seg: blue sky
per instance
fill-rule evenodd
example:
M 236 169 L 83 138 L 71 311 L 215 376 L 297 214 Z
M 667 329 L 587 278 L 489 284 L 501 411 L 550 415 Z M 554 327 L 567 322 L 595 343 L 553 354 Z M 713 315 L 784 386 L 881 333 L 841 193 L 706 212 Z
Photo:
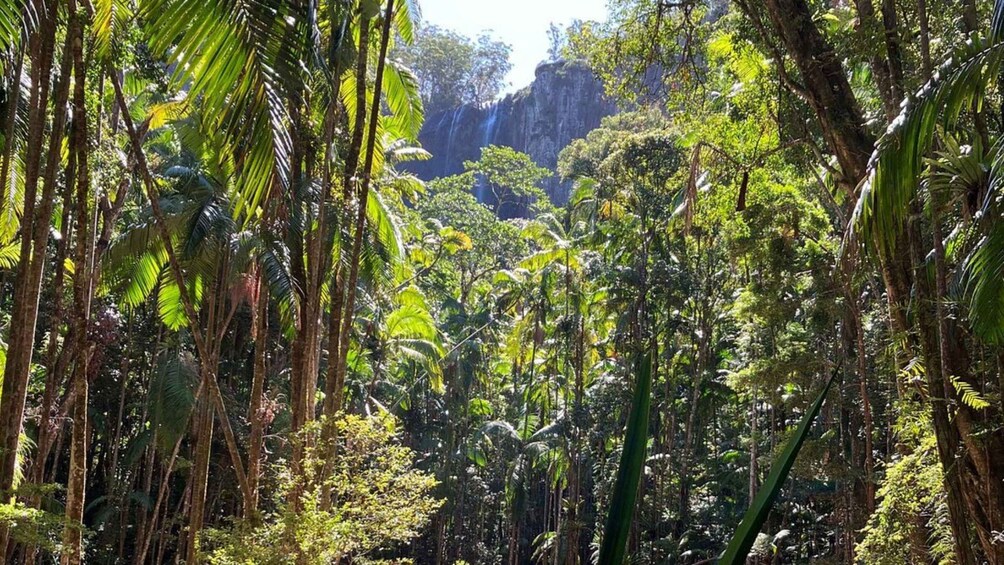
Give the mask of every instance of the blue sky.
M 418 0 L 424 21 L 473 37 L 485 30 L 491 30 L 494 36 L 511 45 L 513 69 L 508 78 L 510 83 L 507 92 L 517 90 L 532 81 L 536 65 L 546 57 L 548 48 L 547 31 L 551 22 L 563 27 L 575 19 L 588 20 L 604 20 L 606 12 L 606 0 Z

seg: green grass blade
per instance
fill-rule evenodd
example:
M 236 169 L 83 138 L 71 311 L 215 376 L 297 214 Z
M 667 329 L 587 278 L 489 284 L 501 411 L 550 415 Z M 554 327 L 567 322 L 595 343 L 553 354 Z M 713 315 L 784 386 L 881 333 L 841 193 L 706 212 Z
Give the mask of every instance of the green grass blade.
M 788 443 L 781 455 L 774 463 L 768 476 L 744 517 L 718 565 L 739 565 L 744 564 L 748 553 L 755 541 L 775 501 L 803 444 L 838 371 L 839 367 L 829 379 L 818 397 L 804 416 L 795 434 Z
M 641 355 L 638 362 L 637 373 L 638 377 L 631 412 L 628 420 L 623 450 L 616 478 L 598 561 L 599 565 L 619 565 L 623 562 L 641 476 L 645 461 L 652 381 L 651 369 L 652 363 L 650 354 Z

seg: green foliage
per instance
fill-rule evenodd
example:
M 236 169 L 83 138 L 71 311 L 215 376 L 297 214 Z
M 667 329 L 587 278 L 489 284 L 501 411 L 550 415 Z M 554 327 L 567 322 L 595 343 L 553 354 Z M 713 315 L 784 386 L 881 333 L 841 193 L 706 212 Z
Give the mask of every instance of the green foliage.
M 295 28 L 297 20 L 291 4 L 276 1 L 239 3 L 237 9 L 229 2 L 206 2 L 199 0 L 146 0 L 140 3 L 140 14 L 147 19 L 152 51 L 170 54 L 175 67 L 174 84 L 187 86 L 187 95 L 198 100 L 212 121 L 209 128 L 222 132 L 243 172 L 237 179 L 239 199 L 234 211 L 238 216 L 251 213 L 268 195 L 273 185 L 284 186 L 288 183 L 289 160 L 291 151 L 286 110 L 279 98 L 280 93 L 302 81 L 301 53 L 296 42 L 288 42 L 288 34 L 304 32 Z
M 508 147 L 491 145 L 481 148 L 480 158 L 476 161 L 464 161 L 465 172 L 461 176 L 470 176 L 470 186 L 485 185 L 493 195 L 493 207 L 496 213 L 503 215 L 510 210 L 503 210 L 504 207 L 529 207 L 536 212 L 551 210 L 550 202 L 546 194 L 540 186 L 541 181 L 551 176 L 552 172 L 539 166 L 527 155 Z
M 819 395 L 804 415 L 795 433 L 772 466 L 770 472 L 756 497 L 752 502 L 737 530 L 731 539 L 720 561 L 724 565 L 734 565 L 745 563 L 747 555 L 755 542 L 763 525 L 766 521 L 774 502 L 778 497 L 790 471 L 825 399 L 836 376 L 835 371 Z
M 1004 29 L 994 27 L 988 36 L 977 36 L 953 53 L 930 83 L 904 107 L 899 117 L 878 143 L 870 178 L 862 191 L 855 209 L 853 223 L 862 241 L 869 241 L 873 234 L 885 249 L 894 250 L 894 240 L 907 216 L 910 202 L 917 190 L 917 179 L 921 176 L 925 155 L 931 150 L 938 125 L 950 127 L 957 124 L 964 110 L 982 105 L 988 84 L 997 79 L 1004 64 Z M 995 2 L 995 23 L 1000 26 L 1004 20 L 999 14 L 1004 11 L 1004 2 Z
M 367 562 L 381 550 L 409 541 L 419 533 L 442 502 L 429 495 L 437 483 L 432 476 L 414 468 L 414 452 L 399 444 L 394 428 L 397 424 L 392 416 L 385 414 L 371 417 L 344 415 L 330 421 L 323 420 L 306 427 L 297 439 L 311 445 L 304 460 L 304 473 L 293 477 L 286 465 L 279 465 L 280 487 L 275 494 L 276 510 L 261 517 L 260 521 L 238 522 L 230 529 L 208 531 L 202 545 L 208 562 L 216 565 L 254 563 L 264 565 L 294 563 L 322 564 L 348 560 Z M 329 425 L 335 438 L 333 444 L 326 444 L 322 430 Z M 321 503 L 329 492 L 334 501 L 330 507 Z M 329 467 L 321 453 L 333 453 Z
M 465 104 L 484 105 L 494 100 L 505 86 L 505 77 L 513 66 L 509 60 L 511 47 L 485 33 L 479 35 L 475 40 L 433 25 L 419 27 L 413 44 L 400 48 L 397 54 L 406 65 L 413 70 L 419 79 L 422 98 L 430 112 L 441 111 L 458 107 Z
M 644 355 L 639 358 L 634 397 L 626 431 L 620 464 L 618 468 L 616 481 L 611 496 L 611 503 L 599 556 L 599 563 L 618 565 L 624 562 L 627 540 L 630 533 L 638 490 L 645 462 L 651 399 L 652 376 L 651 371 L 652 360 L 650 355 Z
M 84 10 L 84 70 L 69 81 L 87 88 L 88 144 L 49 138 L 54 112 L 28 109 L 37 69 L 60 85 L 61 44 L 75 21 L 59 2 L 53 69 L 40 69 L 24 38 L 40 39 L 48 21 L 21 0 L 0 1 L 0 109 L 6 175 L 0 189 L 0 261 L 4 331 L 36 349 L 22 371 L 28 399 L 14 464 L 20 503 L 0 507 L 0 522 L 11 526 L 15 540 L 58 552 L 59 530 L 74 527 L 45 514 L 65 502 L 62 491 L 36 492 L 23 478 L 66 473 L 67 442 L 50 444 L 74 398 L 63 377 L 88 360 L 89 471 L 84 523 L 92 532 L 84 559 L 103 564 L 160 553 L 164 560 L 183 561 L 195 516 L 194 463 L 209 453 L 201 557 L 216 563 L 408 563 L 581 563 L 691 563 L 717 558 L 750 503 L 730 558 L 749 548 L 756 562 L 831 562 L 851 553 L 866 563 L 952 562 L 955 547 L 928 400 L 948 385 L 949 403 L 934 406 L 957 430 L 957 469 L 973 485 L 983 447 L 1000 446 L 999 342 L 1004 341 L 1004 242 L 999 111 L 1004 2 L 977 4 L 977 28 L 989 21 L 991 33 L 959 34 L 958 5 L 930 0 L 926 20 L 911 3 L 875 3 L 810 4 L 810 18 L 849 84 L 863 123 L 843 124 L 867 140 L 881 132 L 900 95 L 926 81 L 920 38 L 930 36 L 932 57 L 953 56 L 883 135 L 868 182 L 855 190 L 835 164 L 833 122 L 817 119 L 831 104 L 814 101 L 804 59 L 763 12 L 774 3 L 613 0 L 606 21 L 551 28 L 549 57 L 586 61 L 625 109 L 562 151 L 554 172 L 509 147 L 486 146 L 461 174 L 425 183 L 395 167 L 430 155 L 416 144 L 428 112 L 496 99 L 509 69 L 509 47 L 487 35 L 471 39 L 419 22 L 414 0 L 299 2 L 271 0 L 98 0 L 64 5 Z M 202 444 L 191 426 L 205 350 L 219 366 L 213 418 L 225 432 Z M 904 261 L 899 305 L 868 257 L 838 245 L 848 232 L 876 250 L 925 259 L 928 265 Z M 27 215 L 26 165 L 37 156 L 56 173 L 53 219 Z M 164 226 L 137 189 L 145 173 L 123 130 L 125 115 L 136 120 Z M 93 290 L 83 336 L 69 323 L 91 263 L 75 263 L 78 242 L 94 252 Z M 89 150 L 88 218 L 73 205 L 72 150 Z M 247 520 L 232 520 L 243 495 L 233 479 L 244 465 L 262 498 Z M 342 384 L 345 414 L 297 429 Z M 540 188 L 552 173 L 574 185 L 567 206 L 555 207 Z M 19 237 L 51 228 L 52 242 L 22 263 Z M 7 319 L 35 297 L 40 307 L 35 336 Z M 374 83 L 383 24 L 392 31 L 379 101 Z M 831 405 L 806 398 L 841 361 Z M 942 382 L 931 381 L 942 350 L 959 353 Z M 110 79 L 121 80 L 128 108 L 113 106 Z M 352 307 L 334 312 L 335 297 L 349 295 L 347 275 L 354 282 Z M 26 265 L 42 266 L 38 289 L 26 288 Z M 935 220 L 942 222 L 944 255 L 932 253 Z M 176 252 L 183 284 L 168 266 L 168 250 Z M 937 305 L 947 319 L 919 326 Z M 372 172 L 354 162 L 374 148 Z M 54 160 L 43 155 L 49 140 L 64 153 Z M 815 416 L 825 431 L 808 433 Z
M 59 541 L 63 530 L 68 524 L 62 515 L 31 507 L 19 501 L 0 503 L 0 525 L 7 528 L 13 541 L 20 544 L 25 544 L 37 547 L 46 552 L 58 554 L 60 547 Z
M 943 485 L 943 469 L 938 458 L 936 440 L 931 429 L 930 418 L 923 406 L 903 404 L 899 406 L 902 415 L 898 424 L 901 440 L 906 448 L 906 454 L 889 465 L 877 494 L 880 502 L 863 530 L 863 537 L 856 547 L 856 553 L 862 561 L 879 565 L 892 565 L 912 561 L 918 551 L 923 552 L 927 550 L 925 546 L 918 547 L 917 542 L 931 536 L 930 552 L 939 564 L 953 564 L 954 549 L 951 531 L 945 520 L 947 510 Z
M 977 391 L 973 387 L 970 383 L 965 382 L 954 376 L 950 376 L 949 379 L 963 404 L 975 410 L 982 410 L 990 407 L 990 403 Z
M 157 447 L 164 453 L 170 453 L 176 441 L 185 434 L 189 419 L 195 404 L 195 392 L 198 386 L 198 368 L 195 360 L 189 355 L 176 350 L 162 352 L 157 359 L 157 364 L 152 375 L 149 391 L 150 421 L 151 431 L 156 431 Z

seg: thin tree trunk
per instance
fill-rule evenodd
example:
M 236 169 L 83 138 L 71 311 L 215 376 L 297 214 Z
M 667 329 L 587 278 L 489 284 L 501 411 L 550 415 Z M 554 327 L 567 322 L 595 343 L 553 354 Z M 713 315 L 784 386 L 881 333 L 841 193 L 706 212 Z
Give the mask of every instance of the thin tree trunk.
M 50 0 L 46 5 L 46 14 L 40 14 L 39 30 L 30 39 L 31 51 L 32 86 L 29 103 L 28 135 L 25 162 L 25 196 L 20 231 L 21 240 L 20 256 L 15 275 L 13 308 L 9 324 L 8 353 L 0 395 L 0 490 L 5 502 L 12 493 L 20 437 L 22 429 L 37 318 L 40 289 L 45 260 L 45 250 L 49 234 L 49 222 L 55 185 L 47 176 L 40 207 L 36 208 L 42 154 L 44 150 L 44 136 L 49 95 L 49 75 L 53 58 L 56 27 L 55 14 L 56 1 Z M 0 555 L 7 555 L 9 532 L 5 525 L 0 525 Z M 50 143 L 50 163 L 60 154 L 51 150 L 59 143 Z M 62 105 L 53 113 L 57 116 L 65 112 L 65 99 Z
M 75 252 L 74 257 L 76 272 L 73 278 L 75 345 L 75 361 L 72 376 L 72 387 L 76 399 L 72 424 L 71 453 L 66 509 L 67 522 L 63 535 L 62 565 L 79 565 L 83 558 L 82 540 L 88 454 L 88 370 L 90 350 L 88 336 L 91 296 L 90 258 L 91 254 L 89 199 L 88 134 L 86 113 L 86 70 L 83 55 L 83 16 L 77 13 L 75 0 L 69 0 L 74 74 L 74 112 L 71 145 L 71 150 L 76 152 L 76 209 Z
M 342 340 L 343 319 L 351 315 L 346 310 L 346 261 L 342 260 L 336 266 L 332 283 L 334 288 L 329 325 L 329 358 L 328 373 L 326 377 L 326 390 L 332 402 L 326 405 L 326 413 L 329 417 L 344 408 L 344 372 L 340 366 L 343 347 L 347 347 L 348 339 Z M 357 183 L 356 175 L 364 138 L 367 94 L 365 78 L 367 74 L 370 22 L 366 20 L 360 23 L 359 40 L 356 68 L 356 109 L 352 134 L 347 153 L 341 204 L 345 211 L 342 221 L 346 226 L 351 222 L 350 205 L 353 189 Z
M 875 79 L 888 122 L 894 119 L 898 112 L 897 95 L 894 91 L 893 82 L 887 61 L 878 51 L 876 41 L 880 32 L 879 23 L 875 15 L 875 11 L 872 0 L 855 0 L 858 17 L 858 32 L 863 44 L 871 51 L 869 64 Z
M 859 390 L 862 404 L 861 408 L 863 420 L 864 446 L 864 476 L 865 504 L 868 515 L 872 514 L 875 510 L 875 499 L 876 495 L 874 469 L 875 468 L 873 438 L 874 431 L 872 410 L 868 387 L 867 359 L 865 345 L 861 306 L 859 302 L 853 294 L 848 283 L 847 292 L 849 303 L 850 316 L 852 320 L 856 354 Z
M 53 289 L 53 309 L 50 321 L 50 335 L 46 353 L 45 368 L 45 385 L 39 419 L 36 452 L 32 462 L 30 479 L 33 484 L 42 484 L 45 480 L 45 473 L 53 438 L 58 420 L 53 418 L 53 413 L 59 388 L 63 382 L 63 371 L 61 371 L 59 330 L 64 314 L 63 294 L 65 283 L 65 261 L 68 257 L 68 246 L 71 236 L 72 193 L 74 188 L 75 168 L 75 155 L 71 152 L 66 170 L 66 181 L 63 196 L 64 209 L 62 214 L 63 236 L 58 245 L 54 263 L 56 271 L 52 285 Z M 26 563 L 34 563 L 38 550 L 38 546 L 32 545 L 27 550 Z M 31 508 L 40 508 L 43 498 L 35 493 L 28 502 Z M 63 339 L 64 348 L 68 348 L 75 338 L 71 330 Z
M 758 454 L 758 399 L 756 386 L 754 383 L 752 394 L 752 398 L 750 412 L 751 432 L 750 437 L 750 459 L 749 482 L 749 501 L 751 506 L 756 496 L 759 483 Z
M 265 415 L 263 411 L 263 401 L 267 367 L 268 303 L 267 286 L 260 275 L 258 285 L 257 302 L 252 320 L 252 328 L 255 346 L 252 390 L 248 412 L 250 424 L 250 433 L 248 463 L 248 478 L 252 496 L 247 515 L 252 516 L 257 512 L 258 502 L 258 491 L 262 458 L 265 423 Z
M 377 140 L 377 128 L 380 116 L 383 79 L 387 54 L 392 31 L 392 25 L 395 5 L 400 0 L 388 0 L 384 16 L 379 53 L 375 74 L 373 91 L 373 101 L 370 108 L 366 151 L 359 189 L 357 195 L 357 206 L 352 246 L 349 258 L 349 275 L 345 283 L 346 296 L 341 318 L 335 385 L 344 383 L 351 328 L 354 317 L 355 300 L 363 238 L 366 228 L 368 198 L 372 180 L 373 166 Z M 356 123 L 357 130 L 362 127 L 362 123 Z
M 927 0 L 918 0 L 916 2 L 920 36 L 920 49 L 923 75 L 925 80 L 929 80 L 933 73 L 933 67 L 931 59 L 929 21 L 929 17 L 927 11 Z
M 897 114 L 899 105 L 904 97 L 904 79 L 903 60 L 898 19 L 895 2 L 894 0 L 882 0 L 881 12 L 883 21 L 884 35 L 891 89 L 890 93 L 896 105 Z
M 164 470 L 158 489 L 158 494 L 150 515 L 150 523 L 142 529 L 144 533 L 138 541 L 134 559 L 134 565 L 141 565 L 146 562 L 146 555 L 148 554 L 152 537 L 157 527 L 158 514 L 165 501 L 172 471 L 178 458 L 184 435 L 177 437 L 171 456 Z M 204 382 L 200 382 L 194 396 L 194 401 L 197 405 L 201 402 L 204 389 Z M 188 422 L 192 417 L 195 410 L 191 410 L 186 418 L 186 428 Z M 149 477 L 148 475 L 146 490 L 149 491 Z M 151 468 L 153 458 L 151 457 Z
M 206 496 L 214 421 L 212 403 L 207 399 L 200 402 L 198 410 L 197 438 L 191 479 L 189 523 L 185 548 L 185 563 L 197 563 L 198 549 L 198 537 L 203 527 L 206 504 Z

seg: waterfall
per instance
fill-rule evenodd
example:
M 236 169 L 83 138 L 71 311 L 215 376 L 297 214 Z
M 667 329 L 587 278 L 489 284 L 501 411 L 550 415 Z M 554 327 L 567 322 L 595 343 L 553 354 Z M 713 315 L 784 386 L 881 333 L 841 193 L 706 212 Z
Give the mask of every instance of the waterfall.
M 425 181 L 463 173 L 463 161 L 479 159 L 481 148 L 492 145 L 507 146 L 527 154 L 541 166 L 551 169 L 556 167 L 559 152 L 573 140 L 584 137 L 600 124 L 601 119 L 616 112 L 616 105 L 605 98 L 602 84 L 584 64 L 566 63 L 541 66 L 534 81 L 530 86 L 483 107 L 469 105 L 444 109 L 433 114 L 421 132 L 420 142 L 432 155 L 431 160 L 408 163 L 403 167 Z M 542 180 L 542 187 L 555 203 L 561 203 L 567 200 L 570 187 L 555 176 Z M 474 185 L 470 192 L 480 200 L 492 204 L 495 199 L 490 187 Z
M 451 173 L 450 168 L 452 161 L 452 151 L 455 133 L 458 121 L 462 118 L 466 106 L 462 105 L 453 111 L 451 123 L 447 138 L 445 157 L 444 161 L 443 176 L 447 176 Z
M 488 111 L 487 118 L 484 122 L 483 127 L 481 147 L 486 147 L 493 144 L 498 131 L 499 124 L 498 117 L 499 111 L 501 106 L 499 102 L 494 102 Z

